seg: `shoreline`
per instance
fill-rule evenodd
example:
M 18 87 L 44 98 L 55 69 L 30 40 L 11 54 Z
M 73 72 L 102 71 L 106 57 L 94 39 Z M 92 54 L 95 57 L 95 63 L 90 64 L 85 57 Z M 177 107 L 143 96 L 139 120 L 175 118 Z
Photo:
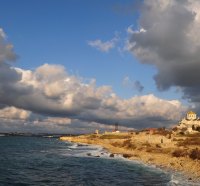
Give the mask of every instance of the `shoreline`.
M 129 148 L 123 147 L 120 146 L 120 144 L 125 142 L 128 139 L 121 138 L 123 139 L 102 139 L 102 135 L 95 136 L 87 135 L 80 135 L 82 136 L 72 137 L 60 137 L 60 140 L 78 143 L 82 143 L 94 145 L 98 145 L 104 148 L 109 152 L 112 154 L 119 154 L 126 158 L 130 159 L 131 160 L 135 160 L 145 164 L 149 166 L 156 166 L 156 167 L 168 172 L 178 172 L 180 173 L 189 180 L 194 182 L 196 183 L 200 183 L 200 161 L 198 160 L 190 160 L 190 158 L 186 157 L 172 157 L 170 153 L 164 153 L 160 151 L 163 147 L 156 149 L 157 152 L 149 148 L 150 147 L 146 144 L 142 149 L 136 138 L 140 138 L 140 140 L 146 143 L 144 136 L 140 136 L 140 135 L 135 136 L 135 135 L 131 136 L 132 140 L 134 140 L 134 146 L 130 147 L 132 146 L 129 144 Z M 159 136 L 155 136 L 159 138 L 161 137 Z M 174 145 L 173 142 L 172 145 Z

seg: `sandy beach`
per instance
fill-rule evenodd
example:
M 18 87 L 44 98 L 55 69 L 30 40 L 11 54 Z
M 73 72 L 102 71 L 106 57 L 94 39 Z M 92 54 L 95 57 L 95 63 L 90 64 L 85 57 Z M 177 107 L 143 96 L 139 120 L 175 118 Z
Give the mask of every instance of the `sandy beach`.
M 200 159 L 198 147 L 199 147 L 198 143 L 194 143 L 195 139 L 200 141 L 200 137 L 191 137 L 175 136 L 169 139 L 165 136 L 157 134 L 148 134 L 143 132 L 139 134 L 130 134 L 126 133 L 114 134 L 101 134 L 97 135 L 93 134 L 89 135 L 83 135 L 71 137 L 61 137 L 60 140 L 69 141 L 71 142 L 82 143 L 99 145 L 103 147 L 113 154 L 122 154 L 126 158 L 133 160 L 138 160 L 144 163 L 148 164 L 152 164 L 160 167 L 164 169 L 179 171 L 181 172 L 191 180 L 200 181 Z

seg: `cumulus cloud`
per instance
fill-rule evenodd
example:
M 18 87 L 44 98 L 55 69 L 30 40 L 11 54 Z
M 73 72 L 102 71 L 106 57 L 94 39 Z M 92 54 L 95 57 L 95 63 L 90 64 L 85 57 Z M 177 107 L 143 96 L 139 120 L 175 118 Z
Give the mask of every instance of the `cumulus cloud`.
M 118 40 L 118 36 L 115 36 L 114 38 L 108 41 L 103 41 L 99 39 L 94 40 L 90 41 L 87 42 L 89 46 L 93 47 L 100 51 L 104 52 L 108 52 L 115 47 Z
M 93 78 L 89 82 L 84 81 L 84 78 L 80 78 L 69 74 L 63 66 L 59 65 L 55 65 L 45 64 L 33 70 L 26 70 L 10 66 L 7 62 L 16 58 L 11 56 L 16 56 L 12 49 L 8 50 L 1 50 L 2 57 L 0 64 L 0 128 L 3 130 L 12 130 L 22 129 L 25 131 L 32 130 L 36 132 L 41 131 L 72 131 L 73 128 L 81 131 L 86 130 L 87 126 L 92 130 L 94 129 L 90 125 L 98 126 L 96 124 L 104 128 L 117 122 L 121 126 L 133 128 L 140 128 L 150 126 L 165 126 L 177 121 L 180 117 L 185 108 L 178 100 L 165 100 L 157 98 L 154 95 L 136 96 L 129 99 L 122 99 L 115 94 L 110 86 L 103 86 L 97 87 L 96 82 Z M 6 48 L 7 44 L 3 31 L 0 35 L 2 42 L 0 42 L 0 48 Z
M 142 63 L 154 65 L 158 71 L 154 78 L 154 79 L 159 90 L 166 90 L 173 86 L 179 87 L 182 91 L 185 98 L 194 103 L 199 111 L 200 99 L 199 94 L 200 90 L 199 86 L 200 82 L 200 37 L 199 33 L 200 27 L 200 2 L 193 0 L 186 0 L 182 1 L 178 0 L 157 0 L 152 2 L 145 0 L 140 14 L 139 23 L 139 29 L 137 30 L 128 29 L 130 37 L 127 43 L 127 49 L 133 53 L 139 60 Z
M 15 107 L 11 106 L 12 107 L 7 107 L 0 110 L 0 118 L 7 119 L 20 120 L 24 120 L 28 119 L 30 115 L 30 111 L 22 110 L 24 109 L 19 109 Z
M 38 119 L 32 119 L 36 123 L 45 125 L 48 123 L 69 124 L 71 120 L 77 120 L 88 123 L 95 122 L 102 124 L 111 125 L 117 122 L 121 125 L 129 127 L 134 127 L 136 126 L 141 128 L 147 125 L 155 125 L 153 126 L 164 125 L 167 123 L 174 122 L 179 119 L 184 108 L 178 100 L 171 101 L 160 99 L 152 95 L 140 96 L 136 96 L 129 99 L 122 99 L 115 94 L 109 86 L 105 86 L 97 87 L 94 79 L 87 83 L 85 83 L 83 79 L 73 76 L 67 73 L 63 66 L 44 64 L 33 71 L 18 69 L 20 68 L 14 69 L 16 74 L 17 73 L 21 74 L 21 79 L 18 80 L 12 88 L 12 93 L 5 93 L 0 95 L 2 96 L 1 103 L 5 105 L 10 105 L 41 115 L 46 118 Z M 53 117 L 57 117 L 57 119 L 52 119 Z M 139 121 L 146 121 L 144 122 L 137 122 Z M 64 119 L 66 116 L 67 120 Z M 51 72 L 50 74 L 46 72 Z

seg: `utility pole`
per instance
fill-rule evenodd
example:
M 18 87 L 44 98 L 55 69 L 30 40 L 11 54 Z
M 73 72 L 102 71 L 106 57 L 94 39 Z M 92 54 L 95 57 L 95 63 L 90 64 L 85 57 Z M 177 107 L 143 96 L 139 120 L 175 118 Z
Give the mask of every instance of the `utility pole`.
M 115 132 L 118 131 L 118 123 L 115 123 Z

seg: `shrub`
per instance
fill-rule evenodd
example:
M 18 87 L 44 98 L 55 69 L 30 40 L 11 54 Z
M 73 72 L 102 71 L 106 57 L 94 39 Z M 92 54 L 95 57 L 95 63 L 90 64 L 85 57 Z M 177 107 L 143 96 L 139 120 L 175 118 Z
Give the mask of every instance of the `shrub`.
M 136 149 L 136 145 L 132 143 L 130 139 L 126 140 L 125 140 L 122 145 L 124 147 L 128 149 L 132 150 Z
M 122 147 L 122 143 L 116 142 L 114 142 L 110 144 L 113 146 L 116 147 Z
M 166 135 L 170 136 L 169 135 L 171 136 L 172 132 L 167 130 L 164 129 L 166 128 L 158 128 L 158 131 L 157 129 L 156 134 L 163 135 L 164 136 L 168 136 Z
M 87 137 L 90 139 L 99 137 L 95 134 L 92 134 Z
M 185 135 L 185 133 L 183 132 L 179 132 L 180 135 Z
M 152 148 L 148 148 L 147 147 L 146 152 L 152 152 Z
M 125 158 L 129 158 L 133 156 L 132 154 L 123 154 L 124 159 Z
M 188 152 L 186 150 L 180 149 L 175 150 L 173 153 L 172 151 L 172 156 L 175 157 L 184 157 L 188 155 Z
M 195 159 L 196 159 L 200 160 L 200 151 L 197 147 L 196 149 L 193 149 L 190 154 L 189 157 L 194 160 Z
M 160 144 L 156 144 L 156 148 L 162 148 Z
M 200 137 L 200 131 L 199 133 L 189 134 L 188 133 L 187 137 Z
M 182 138 L 178 139 L 177 138 L 173 138 L 172 142 L 173 141 L 183 141 L 183 139 Z
M 177 143 L 178 146 L 194 145 L 200 145 L 200 139 L 197 137 L 193 137 L 191 138 L 187 138 L 184 140 Z
M 148 142 L 141 144 L 146 147 L 151 147 L 151 144 Z

